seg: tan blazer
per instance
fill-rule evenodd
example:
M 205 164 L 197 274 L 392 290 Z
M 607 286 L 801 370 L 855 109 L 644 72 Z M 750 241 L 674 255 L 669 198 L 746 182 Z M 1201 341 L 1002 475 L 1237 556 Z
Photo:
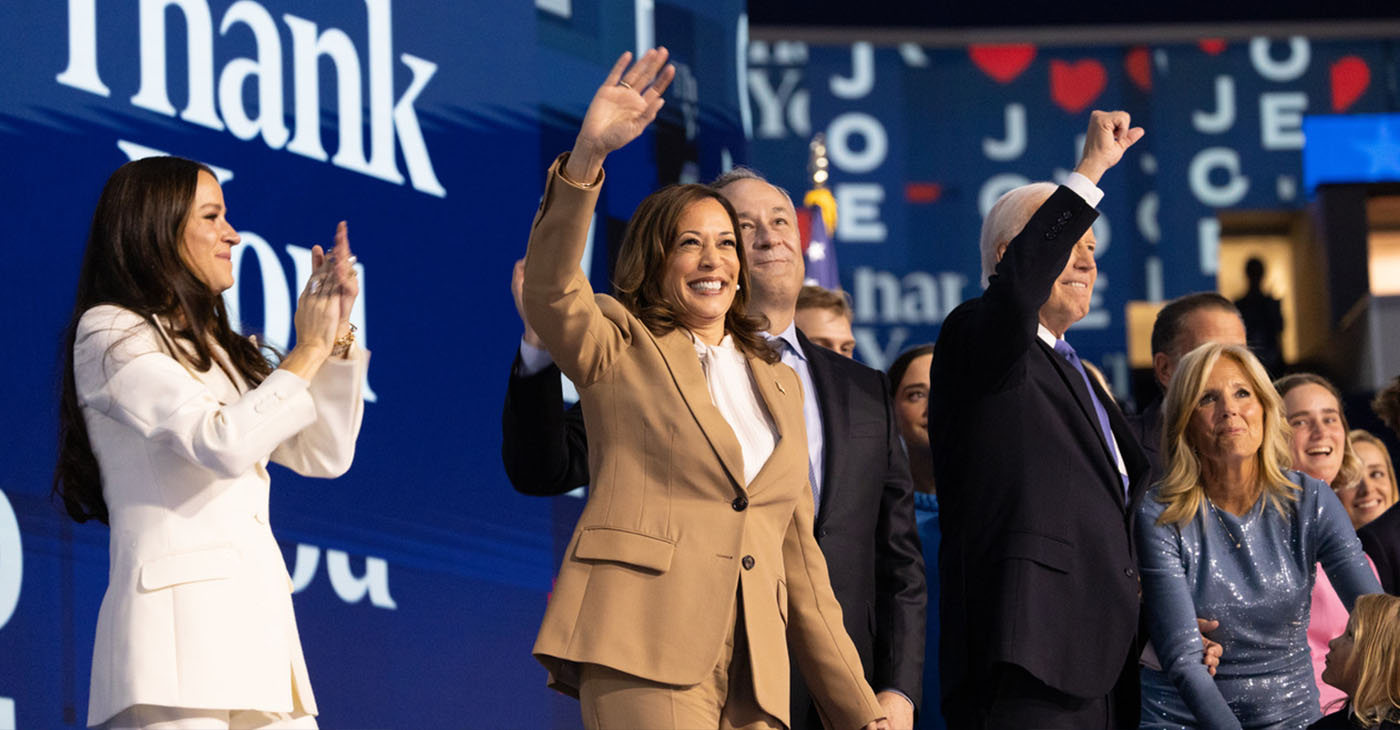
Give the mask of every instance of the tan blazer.
M 757 389 L 776 426 L 778 441 L 770 458 L 746 489 L 740 444 L 712 401 L 692 339 L 684 330 L 657 337 L 613 298 L 594 294 L 579 265 L 599 187 L 584 190 L 560 178 L 555 161 L 530 238 L 525 270 L 525 302 L 528 316 L 556 362 L 579 389 L 589 433 L 591 485 L 588 501 L 566 551 L 533 653 L 550 671 L 552 686 L 576 695 L 579 662 L 596 663 L 659 683 L 689 685 L 702 681 L 715 665 L 741 595 L 757 700 L 762 709 L 787 723 L 789 716 L 788 649 L 793 651 L 829 728 L 858 728 L 882 715 L 830 589 L 825 561 L 815 541 L 801 385 L 789 367 L 748 359 Z
M 350 467 L 363 409 L 361 389 L 369 353 L 327 361 L 310 383 L 284 370 L 275 371 L 256 388 L 231 381 L 218 366 L 196 373 L 171 356 L 171 341 L 133 312 L 104 304 L 87 311 L 80 320 L 74 349 L 77 395 L 101 471 L 104 497 L 110 513 L 110 574 L 97 622 L 88 713 L 88 725 L 98 725 L 134 703 L 203 709 L 240 709 L 317 714 L 292 610 L 290 579 L 269 525 L 269 458 L 307 476 L 335 477 Z

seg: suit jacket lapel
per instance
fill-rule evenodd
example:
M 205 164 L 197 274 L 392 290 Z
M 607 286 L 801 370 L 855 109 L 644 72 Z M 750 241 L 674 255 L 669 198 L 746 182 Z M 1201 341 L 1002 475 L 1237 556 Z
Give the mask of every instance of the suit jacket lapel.
M 848 441 L 849 407 L 846 389 L 835 382 L 824 353 L 818 350 L 819 346 L 809 340 L 799 329 L 797 335 L 808 363 L 823 431 L 823 451 L 821 498 L 815 526 L 820 527 L 827 513 L 826 506 L 832 503 L 832 496 L 840 486 L 833 476 L 838 473 L 836 457 L 844 451 L 832 445 Z
M 782 463 L 778 453 L 798 443 L 794 440 L 785 439 L 784 435 L 791 432 L 795 427 L 791 415 L 794 410 L 790 402 L 798 402 L 799 389 L 795 387 L 786 387 L 780 384 L 779 377 L 780 371 L 772 365 L 758 358 L 748 357 L 748 363 L 760 397 L 775 426 L 775 444 L 773 453 L 755 477 L 751 486 L 757 488 L 767 476 L 773 464 Z M 806 445 L 803 441 L 801 459 L 806 464 Z M 796 378 L 792 378 L 793 386 L 797 385 Z
M 1083 376 L 1062 356 L 1037 337 L 1037 343 L 1070 389 L 1082 413 L 1096 436 L 1104 458 L 1102 465 L 1107 466 L 1112 477 L 1112 491 L 1119 505 L 1125 507 L 1125 497 L 1121 479 L 1111 450 L 1106 440 L 1107 435 L 1102 433 L 1096 412 Z M 1105 403 L 1105 410 L 1109 410 L 1109 404 L 1102 400 L 1105 396 L 1100 395 L 1101 401 Z M 1113 428 L 1112 419 L 1110 415 L 1110 424 Z
M 654 339 L 680 393 L 735 486 L 742 490 L 745 486 L 742 451 L 738 441 L 728 423 L 714 405 L 693 341 L 686 331 L 678 329 Z

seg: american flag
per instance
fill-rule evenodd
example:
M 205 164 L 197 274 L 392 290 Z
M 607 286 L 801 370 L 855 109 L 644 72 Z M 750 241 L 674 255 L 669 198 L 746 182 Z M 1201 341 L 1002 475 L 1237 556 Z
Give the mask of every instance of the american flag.
M 832 290 L 840 290 L 841 286 L 834 246 L 824 221 L 821 208 L 816 206 L 808 206 L 798 210 L 798 222 L 802 237 L 806 271 L 805 284 L 813 284 Z

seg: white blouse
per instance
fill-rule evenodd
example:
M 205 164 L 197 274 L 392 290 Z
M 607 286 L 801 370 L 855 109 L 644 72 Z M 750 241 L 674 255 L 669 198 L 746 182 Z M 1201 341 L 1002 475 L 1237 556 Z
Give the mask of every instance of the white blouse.
M 736 348 L 730 335 L 725 335 L 718 345 L 709 345 L 696 339 L 695 344 L 713 403 L 734 432 L 742 451 L 745 486 L 751 483 L 773 452 L 776 442 L 775 425 L 758 394 L 746 356 Z

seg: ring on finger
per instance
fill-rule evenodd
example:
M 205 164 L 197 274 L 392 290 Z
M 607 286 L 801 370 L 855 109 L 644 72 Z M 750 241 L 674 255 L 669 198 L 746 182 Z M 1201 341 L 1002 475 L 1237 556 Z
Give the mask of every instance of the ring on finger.
M 629 83 L 624 80 L 619 80 L 617 85 L 632 90 L 633 88 Z

